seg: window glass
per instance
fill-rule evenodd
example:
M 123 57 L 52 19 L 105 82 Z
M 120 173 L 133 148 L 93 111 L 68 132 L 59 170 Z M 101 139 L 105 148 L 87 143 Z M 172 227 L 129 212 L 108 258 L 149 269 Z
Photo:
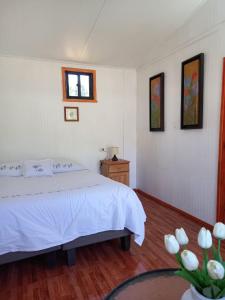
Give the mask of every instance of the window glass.
M 89 76 L 91 75 L 80 75 L 80 79 L 81 91 L 81 97 L 89 97 L 90 95 L 89 79 Z
M 69 68 L 62 67 L 62 72 L 63 94 L 63 100 L 67 102 L 73 102 L 71 101 L 78 102 L 97 102 L 96 97 L 96 71 L 87 69 Z
M 73 96 L 77 97 L 78 95 L 78 76 L 74 74 L 68 74 L 68 82 L 69 92 L 69 96 Z

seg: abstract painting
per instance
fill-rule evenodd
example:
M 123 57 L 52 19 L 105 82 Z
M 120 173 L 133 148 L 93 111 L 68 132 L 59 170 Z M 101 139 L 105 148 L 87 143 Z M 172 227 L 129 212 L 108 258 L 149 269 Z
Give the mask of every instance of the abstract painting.
M 187 60 L 182 63 L 182 80 L 181 101 L 181 129 L 198 129 L 203 127 L 203 92 L 204 70 L 204 54 L 202 53 L 198 55 L 191 58 Z
M 149 119 L 150 125 L 150 131 L 164 131 L 164 73 L 160 73 L 150 78 L 149 81 L 150 95 L 149 93 L 150 114 L 150 121 Z

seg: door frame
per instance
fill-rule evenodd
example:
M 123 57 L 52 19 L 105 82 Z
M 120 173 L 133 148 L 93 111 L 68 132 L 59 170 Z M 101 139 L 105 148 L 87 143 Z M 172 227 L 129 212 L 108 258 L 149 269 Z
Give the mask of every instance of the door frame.
M 217 213 L 216 220 L 221 222 L 225 222 L 225 58 L 223 58 L 223 65 L 222 86 L 222 96 L 221 101 L 220 120 L 220 124 L 219 145 L 219 151 L 218 166 L 218 170 L 217 191 Z

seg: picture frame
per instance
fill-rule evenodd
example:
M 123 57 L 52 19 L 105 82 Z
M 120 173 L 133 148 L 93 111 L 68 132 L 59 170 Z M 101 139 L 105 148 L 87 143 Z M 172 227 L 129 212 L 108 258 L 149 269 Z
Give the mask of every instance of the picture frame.
M 204 79 L 204 53 L 201 53 L 189 59 L 182 62 L 182 72 L 181 76 L 182 80 L 181 85 L 181 129 L 199 129 L 203 128 L 203 101 Z
M 79 120 L 79 108 L 77 107 L 70 107 L 66 106 L 65 108 L 64 106 L 64 121 L 69 122 L 78 122 Z
M 150 131 L 164 131 L 164 76 L 165 78 L 164 72 L 163 72 L 149 78 L 149 127 Z

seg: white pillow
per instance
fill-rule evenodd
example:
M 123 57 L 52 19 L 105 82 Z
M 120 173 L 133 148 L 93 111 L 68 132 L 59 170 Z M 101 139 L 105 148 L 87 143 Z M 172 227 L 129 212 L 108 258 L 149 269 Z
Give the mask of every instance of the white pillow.
M 7 163 L 1 163 L 0 166 L 0 176 L 13 176 L 15 177 L 22 176 L 22 163 L 20 162 L 9 162 Z
M 47 176 L 51 176 L 53 175 L 52 168 L 52 160 L 50 159 L 45 159 L 43 160 L 30 160 L 24 161 L 23 166 L 23 173 L 24 177 L 34 177 Z
M 54 159 L 53 162 L 53 173 L 58 173 L 65 172 L 76 171 L 85 170 L 86 168 L 76 162 L 70 160 L 64 159 Z

